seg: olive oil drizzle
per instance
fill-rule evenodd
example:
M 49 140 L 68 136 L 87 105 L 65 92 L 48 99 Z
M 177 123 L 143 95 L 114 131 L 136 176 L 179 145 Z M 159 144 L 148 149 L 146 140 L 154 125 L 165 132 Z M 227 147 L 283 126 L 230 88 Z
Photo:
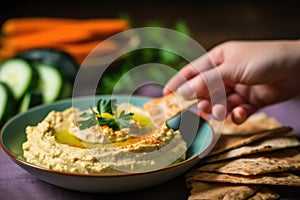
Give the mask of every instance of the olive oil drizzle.
M 85 148 L 85 149 L 89 148 L 102 147 L 111 147 L 115 146 L 116 147 L 120 147 L 130 145 L 138 142 L 141 139 L 136 138 L 126 139 L 128 140 L 118 142 L 114 142 L 105 144 L 97 143 L 92 143 L 83 141 L 79 138 L 70 133 L 68 130 L 62 130 L 64 131 L 55 132 L 55 138 L 57 142 L 63 144 L 75 147 L 81 148 Z

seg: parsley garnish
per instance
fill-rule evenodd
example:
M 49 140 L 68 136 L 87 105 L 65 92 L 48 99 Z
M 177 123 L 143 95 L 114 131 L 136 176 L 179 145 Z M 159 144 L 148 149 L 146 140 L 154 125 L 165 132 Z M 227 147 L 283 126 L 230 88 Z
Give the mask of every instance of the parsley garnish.
M 107 126 L 111 128 L 116 131 L 116 130 L 120 130 L 122 128 L 126 128 L 131 126 L 130 122 L 129 122 L 133 115 L 133 113 L 125 113 L 125 111 L 121 111 L 120 115 L 118 117 L 116 113 L 116 108 L 117 108 L 116 104 L 116 100 L 109 100 L 99 99 L 97 103 L 96 108 L 90 107 L 90 108 L 92 112 L 90 113 L 85 112 L 79 116 L 86 119 L 79 122 L 79 128 L 82 130 L 98 124 L 101 126 Z M 113 117 L 108 117 L 104 114 L 108 114 L 112 116 Z

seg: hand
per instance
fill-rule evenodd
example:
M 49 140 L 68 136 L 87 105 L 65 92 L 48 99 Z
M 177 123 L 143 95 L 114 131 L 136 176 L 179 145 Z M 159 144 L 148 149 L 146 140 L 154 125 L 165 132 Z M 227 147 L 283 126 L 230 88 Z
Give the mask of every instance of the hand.
M 202 56 L 195 61 L 181 69 L 166 85 L 163 92 L 165 94 L 176 90 L 186 98 L 192 98 L 196 95 L 199 98 L 208 97 L 209 93 L 205 81 L 205 74 L 217 69 L 212 67 L 215 63 L 225 84 L 227 96 L 227 111 L 231 112 L 233 120 L 237 123 L 242 123 L 252 114 L 260 108 L 272 104 L 289 99 L 299 94 L 300 88 L 300 41 L 250 41 L 246 42 L 236 41 L 232 41 L 218 45 L 206 54 Z M 200 109 L 205 112 L 211 112 L 211 101 L 207 98 L 201 101 L 198 105 Z

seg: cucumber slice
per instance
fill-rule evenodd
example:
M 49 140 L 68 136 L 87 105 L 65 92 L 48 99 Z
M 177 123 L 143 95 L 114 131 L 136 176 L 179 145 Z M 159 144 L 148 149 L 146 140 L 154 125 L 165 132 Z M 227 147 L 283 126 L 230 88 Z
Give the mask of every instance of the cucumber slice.
M 39 77 L 38 88 L 41 93 L 43 97 L 43 103 L 50 103 L 58 99 L 59 99 L 64 83 L 62 76 L 58 70 L 54 67 L 48 65 L 42 64 L 37 64 L 36 67 L 39 74 Z
M 49 65 L 57 68 L 66 80 L 67 80 L 72 84 L 74 81 L 76 77 L 77 73 L 79 69 L 79 66 L 71 55 L 63 51 L 55 49 L 45 48 L 36 48 L 38 49 L 33 49 L 25 51 L 17 55 L 17 57 L 25 59 L 33 63 L 39 63 Z
M 12 116 L 15 114 L 15 100 L 12 92 L 8 86 L 5 83 L 1 82 L 0 83 L 0 127 Z
M 28 109 L 41 104 L 43 103 L 43 98 L 41 93 L 37 91 L 32 91 L 34 92 L 30 92 L 26 93 L 20 105 L 19 109 L 19 113 L 21 113 L 27 111 Z
M 72 87 L 71 83 L 70 83 L 66 81 L 65 80 L 62 91 L 61 92 L 60 99 L 62 99 L 70 97 L 72 94 Z
M 33 84 L 34 80 L 34 73 L 33 69 L 29 63 L 23 59 L 22 59 L 14 58 L 16 59 L 11 59 L 4 62 L 0 68 L 0 81 L 1 81 L 7 84 L 10 88 L 16 100 L 20 100 L 25 94 Z

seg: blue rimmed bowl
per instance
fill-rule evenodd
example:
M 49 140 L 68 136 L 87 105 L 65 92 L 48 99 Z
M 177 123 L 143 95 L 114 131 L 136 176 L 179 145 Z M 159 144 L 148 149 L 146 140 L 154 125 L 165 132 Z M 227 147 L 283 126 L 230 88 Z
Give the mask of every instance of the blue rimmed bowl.
M 44 181 L 57 186 L 73 190 L 85 192 L 102 193 L 127 192 L 146 188 L 168 181 L 185 172 L 198 163 L 200 159 L 208 153 L 214 143 L 214 134 L 212 128 L 206 121 L 190 111 L 185 112 L 168 121 L 168 125 L 174 129 L 180 129 L 182 136 L 189 146 L 186 160 L 163 168 L 151 171 L 135 173 L 105 174 L 81 174 L 69 173 L 51 170 L 28 163 L 23 156 L 22 144 L 26 141 L 26 137 L 25 128 L 30 125 L 35 125 L 46 117 L 49 112 L 53 110 L 58 111 L 62 111 L 72 106 L 78 107 L 81 109 L 87 109 L 95 99 L 104 98 L 111 98 L 111 96 L 102 95 L 94 97 L 78 97 L 58 101 L 54 103 L 40 106 L 33 108 L 26 112 L 13 117 L 2 129 L 1 134 L 1 146 L 6 154 L 18 165 L 31 174 Z M 128 101 L 134 105 L 142 107 L 144 103 L 150 100 L 151 98 L 139 96 L 129 96 L 122 95 L 112 97 L 117 100 L 117 103 L 127 102 Z M 196 129 L 191 130 L 191 127 L 196 127 Z M 194 126 L 196 122 L 198 126 Z

